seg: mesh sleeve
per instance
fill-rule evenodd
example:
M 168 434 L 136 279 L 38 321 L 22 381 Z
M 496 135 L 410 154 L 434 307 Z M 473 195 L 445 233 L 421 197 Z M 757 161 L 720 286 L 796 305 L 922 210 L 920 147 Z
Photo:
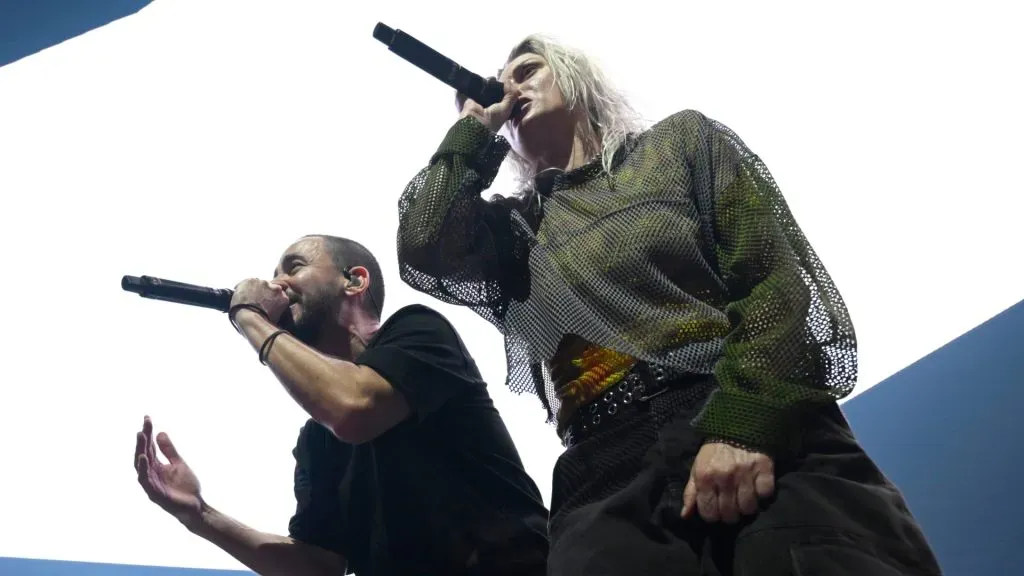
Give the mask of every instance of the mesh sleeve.
M 428 166 L 419 172 L 407 186 L 399 201 L 398 255 L 401 278 L 411 287 L 448 303 L 469 306 L 494 323 L 510 297 L 510 286 L 528 286 L 528 282 L 516 282 L 516 276 L 526 278 L 525 260 L 513 233 L 512 214 L 518 205 L 518 199 L 494 198 L 485 201 L 480 195 L 492 183 L 509 149 L 509 144 L 472 117 L 459 120 L 450 130 Z
M 839 292 L 797 224 L 766 166 L 731 131 L 719 125 L 711 147 L 714 176 L 713 222 L 718 265 L 730 295 L 726 311 L 731 328 L 725 340 L 723 354 L 713 370 L 719 386 L 693 424 L 705 434 L 770 452 L 797 449 L 794 412 L 804 405 L 831 402 L 850 394 L 855 384 L 857 371 L 856 340 L 853 325 Z

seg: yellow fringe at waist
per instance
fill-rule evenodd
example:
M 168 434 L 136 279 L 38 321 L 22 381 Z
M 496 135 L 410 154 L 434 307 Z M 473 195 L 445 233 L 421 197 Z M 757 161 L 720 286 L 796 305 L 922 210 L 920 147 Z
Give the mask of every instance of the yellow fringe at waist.
M 559 420 L 572 415 L 580 407 L 596 399 L 604 391 L 620 382 L 636 364 L 637 360 L 632 356 L 594 345 L 588 345 L 579 358 L 573 360 L 572 364 L 581 370 L 579 376 L 558 390 L 557 394 L 562 403 L 559 412 Z

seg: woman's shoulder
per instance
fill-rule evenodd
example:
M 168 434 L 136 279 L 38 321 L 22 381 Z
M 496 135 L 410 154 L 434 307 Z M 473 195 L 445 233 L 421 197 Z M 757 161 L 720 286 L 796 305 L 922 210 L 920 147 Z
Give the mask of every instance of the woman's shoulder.
M 716 131 L 714 121 L 699 111 L 691 109 L 685 109 L 674 113 L 651 125 L 640 138 L 641 147 L 680 149 L 694 152 L 709 145 Z
M 711 146 L 723 150 L 727 149 L 742 156 L 748 156 L 750 152 L 742 140 L 736 133 L 723 123 L 706 115 L 699 111 L 691 109 L 685 109 L 670 115 L 652 126 L 650 132 L 662 137 L 658 139 L 671 138 L 675 141 L 681 140 L 691 146 Z
M 659 130 L 665 130 L 697 132 L 709 130 L 715 122 L 699 111 L 692 109 L 685 109 L 674 113 L 666 117 L 654 124 L 651 128 L 652 131 Z

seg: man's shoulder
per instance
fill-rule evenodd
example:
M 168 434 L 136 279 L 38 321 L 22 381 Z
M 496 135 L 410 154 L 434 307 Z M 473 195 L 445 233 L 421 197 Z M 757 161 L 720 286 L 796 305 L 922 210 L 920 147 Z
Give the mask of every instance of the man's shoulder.
M 427 306 L 420 304 L 411 304 L 400 309 L 391 315 L 381 326 L 376 337 L 368 348 L 388 348 L 392 350 L 403 350 L 405 354 L 414 356 L 420 361 L 442 366 L 450 373 L 461 373 L 473 380 L 480 380 L 479 371 L 465 343 L 451 322 L 441 313 Z
M 420 304 L 411 304 L 401 308 L 388 317 L 386 321 L 381 325 L 380 332 L 386 333 L 409 331 L 426 332 L 436 332 L 440 334 L 448 334 L 458 337 L 458 333 L 452 324 L 444 315 L 430 307 Z
M 446 317 L 436 310 L 428 306 L 417 303 L 404 306 L 391 314 L 385 322 L 385 324 L 406 318 L 427 318 L 441 321 L 447 323 L 448 321 Z

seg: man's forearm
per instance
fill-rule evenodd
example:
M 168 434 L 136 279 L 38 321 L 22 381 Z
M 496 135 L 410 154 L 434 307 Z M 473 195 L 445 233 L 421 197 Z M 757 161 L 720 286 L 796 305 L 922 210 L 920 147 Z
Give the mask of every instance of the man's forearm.
M 214 509 L 205 506 L 203 514 L 193 522 L 186 523 L 187 529 L 219 547 L 260 576 L 338 576 L 345 573 L 346 560 L 336 553 L 282 536 L 257 531 Z
M 360 396 L 354 383 L 354 365 L 338 359 L 328 358 L 288 334 L 275 340 L 271 351 L 277 361 L 270 362 L 270 368 L 292 397 L 318 422 L 333 429 L 335 423 Z M 263 317 L 248 310 L 240 310 L 236 316 L 236 321 L 243 334 L 255 350 L 259 351 L 270 335 L 278 328 Z
M 411 410 L 406 400 L 392 385 L 373 369 L 321 353 L 291 335 L 285 334 L 273 341 L 266 356 L 268 366 L 293 399 L 316 421 L 327 428 L 340 440 L 349 444 L 360 444 L 374 439 L 408 417 Z M 263 316 L 252 311 L 243 309 L 238 312 L 235 319 L 240 331 L 258 352 L 278 328 Z

